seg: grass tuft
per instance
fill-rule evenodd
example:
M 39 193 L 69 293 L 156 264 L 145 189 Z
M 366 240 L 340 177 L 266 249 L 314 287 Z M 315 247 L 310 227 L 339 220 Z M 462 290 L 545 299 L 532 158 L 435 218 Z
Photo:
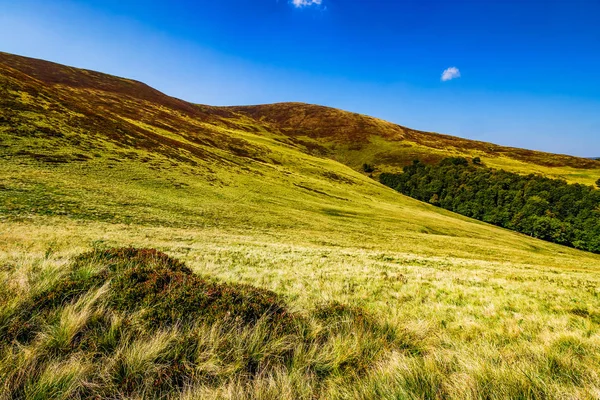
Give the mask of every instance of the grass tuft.
M 95 397 L 148 397 L 165 398 L 174 394 L 211 393 L 218 388 L 228 387 L 268 398 L 283 390 L 291 395 L 304 392 L 307 398 L 328 390 L 329 384 L 356 382 L 390 350 L 402 351 L 402 347 L 392 327 L 378 323 L 375 317 L 360 308 L 336 303 L 322 305 L 310 313 L 292 313 L 283 298 L 270 291 L 248 285 L 224 283 L 194 274 L 184 263 L 155 250 L 123 248 L 91 251 L 75 257 L 68 271 L 51 285 L 31 294 L 7 313 L 28 322 L 27 334 L 14 328 L 15 321 L 3 333 L 12 336 L 10 341 L 0 345 L 4 356 L 0 365 L 1 382 L 8 397 L 44 398 Z M 9 365 L 8 358 L 20 360 L 15 364 Z

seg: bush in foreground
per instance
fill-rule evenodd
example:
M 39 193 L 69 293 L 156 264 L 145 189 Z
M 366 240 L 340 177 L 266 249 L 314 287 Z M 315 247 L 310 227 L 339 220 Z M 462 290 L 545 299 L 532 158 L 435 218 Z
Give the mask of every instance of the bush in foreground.
M 328 382 L 351 382 L 363 375 L 388 351 L 410 349 L 395 334 L 391 328 L 380 324 L 363 310 L 335 303 L 322 305 L 311 314 L 292 313 L 283 299 L 273 292 L 247 285 L 228 284 L 195 274 L 181 262 L 155 250 L 126 248 L 94 251 L 76 257 L 69 270 L 45 282 L 1 310 L 0 331 L 3 340 L 0 346 L 0 398 L 168 398 L 233 385 L 243 385 L 242 392 L 258 382 L 285 378 L 286 385 L 297 384 L 291 391 L 312 397 L 327 390 Z

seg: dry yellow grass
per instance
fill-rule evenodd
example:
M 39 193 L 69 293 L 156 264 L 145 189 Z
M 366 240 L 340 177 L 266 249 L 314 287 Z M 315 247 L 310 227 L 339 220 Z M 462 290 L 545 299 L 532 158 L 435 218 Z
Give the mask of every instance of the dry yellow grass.
M 331 382 L 318 392 L 308 379 L 303 393 L 294 369 L 267 376 L 251 383 L 234 380 L 218 387 L 202 384 L 185 390 L 188 398 L 301 398 L 317 394 L 323 398 L 482 398 L 597 398 L 600 388 L 600 334 L 599 330 L 600 282 L 597 256 L 574 252 L 570 256 L 582 255 L 579 266 L 573 257 L 562 265 L 560 259 L 546 263 L 550 258 L 542 253 L 537 261 L 498 261 L 500 254 L 482 254 L 465 258 L 454 256 L 437 257 L 423 255 L 431 250 L 432 242 L 408 252 L 405 247 L 391 244 L 368 249 L 360 244 L 336 243 L 335 237 L 327 244 L 312 243 L 310 236 L 295 232 L 259 232 L 156 228 L 53 220 L 3 224 L 1 265 L 14 267 L 3 273 L 3 281 L 26 287 L 32 271 L 48 269 L 53 272 L 76 254 L 98 244 L 114 246 L 128 245 L 159 248 L 183 260 L 198 273 L 211 275 L 226 281 L 248 283 L 281 292 L 300 313 L 330 299 L 361 306 L 377 315 L 381 322 L 389 323 L 417 352 L 391 352 L 383 356 L 367 375 L 352 384 Z M 330 357 L 349 357 L 354 346 L 351 338 L 340 337 L 332 345 Z M 217 360 L 211 361 L 201 367 L 219 369 Z M 322 348 L 310 357 L 325 357 Z M 211 360 L 210 351 L 204 359 Z

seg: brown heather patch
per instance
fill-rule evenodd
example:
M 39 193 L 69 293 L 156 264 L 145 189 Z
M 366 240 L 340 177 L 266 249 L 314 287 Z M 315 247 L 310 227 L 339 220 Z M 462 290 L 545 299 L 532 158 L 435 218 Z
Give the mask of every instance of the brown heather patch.
M 144 318 L 151 326 L 172 326 L 179 323 L 206 322 L 211 323 L 216 321 L 229 319 L 246 324 L 253 324 L 263 317 L 267 317 L 274 322 L 283 322 L 292 317 L 283 301 L 274 293 L 247 285 L 218 283 L 194 274 L 181 262 L 153 249 L 125 248 L 121 249 L 96 250 L 76 258 L 76 264 L 89 264 L 101 266 L 100 275 L 111 281 L 111 296 L 110 305 L 123 312 L 133 312 L 140 309 L 144 310 Z
M 355 146 L 369 142 L 372 137 L 379 137 L 392 143 L 412 143 L 434 150 L 459 152 L 465 155 L 475 152 L 486 157 L 497 157 L 501 155 L 517 160 L 542 166 L 553 167 L 569 167 L 585 169 L 600 168 L 600 162 L 595 160 L 508 147 L 436 133 L 415 130 L 367 116 L 327 107 L 298 103 L 278 103 L 265 105 L 228 107 L 228 109 L 249 116 L 262 123 L 266 122 L 276 129 L 292 137 L 305 136 L 318 140 L 309 150 L 318 148 L 319 140 L 325 140 L 323 143 L 328 151 L 319 149 L 321 154 L 325 155 L 331 151 L 325 141 L 330 141 Z M 385 152 L 368 161 L 375 163 L 390 163 L 394 165 L 403 165 L 412 160 L 410 154 L 400 156 L 396 154 L 387 156 Z M 436 156 L 433 150 L 431 158 L 433 163 L 446 156 Z M 428 154 L 421 154 L 419 160 L 429 160 Z M 401 148 L 400 144 L 395 144 L 396 148 Z
M 264 316 L 276 326 L 291 322 L 293 318 L 282 299 L 274 293 L 247 285 L 218 283 L 194 274 L 181 262 L 153 249 L 122 248 L 118 249 L 97 250 L 83 254 L 75 259 L 72 271 L 54 284 L 34 296 L 0 327 L 0 334 L 9 341 L 30 342 L 46 318 L 50 318 L 54 310 L 75 300 L 91 290 L 106 283 L 110 284 L 109 304 L 111 308 L 124 313 L 131 313 L 143 309 L 143 319 L 152 327 L 171 327 L 183 323 L 213 323 L 219 320 L 229 320 L 244 324 L 254 324 Z
M 291 313 L 282 298 L 273 292 L 248 285 L 220 283 L 194 274 L 185 264 L 155 249 L 117 248 L 87 252 L 74 258 L 71 269 L 54 282 L 27 296 L 9 314 L 5 309 L 1 314 L 0 333 L 5 340 L 0 345 L 0 353 L 17 359 L 10 368 L 0 362 L 0 385 L 9 398 L 53 397 L 106 398 L 140 395 L 156 398 L 181 395 L 183 389 L 192 385 L 215 388 L 233 379 L 251 382 L 287 369 L 303 374 L 315 393 L 327 388 L 326 379 L 353 381 L 367 373 L 386 351 L 409 349 L 390 326 L 379 324 L 374 317 L 357 307 L 345 306 L 339 303 L 323 304 L 317 308 L 311 321 L 309 316 Z M 58 370 L 47 376 L 48 368 L 66 362 L 83 381 L 71 381 Z M 340 355 L 329 355 L 345 342 L 353 348 Z M 87 362 L 85 369 L 78 370 L 79 360 Z M 325 348 L 323 357 L 314 353 Z

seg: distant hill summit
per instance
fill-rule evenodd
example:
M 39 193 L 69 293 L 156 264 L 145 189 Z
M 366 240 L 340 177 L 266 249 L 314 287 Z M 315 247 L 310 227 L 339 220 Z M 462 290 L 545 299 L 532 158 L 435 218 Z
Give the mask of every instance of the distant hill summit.
M 333 108 L 301 103 L 278 103 L 274 104 L 225 108 L 251 117 L 263 124 L 287 135 L 295 143 L 305 146 L 311 152 L 331 157 L 358 170 L 365 163 L 375 165 L 379 172 L 398 171 L 416 159 L 427 162 L 435 163 L 449 156 L 461 156 L 469 158 L 480 157 L 490 166 L 521 173 L 538 173 L 575 181 L 588 178 L 586 183 L 590 183 L 596 174 L 574 173 L 569 169 L 600 170 L 600 164 L 597 160 L 496 145 L 491 143 L 465 139 L 453 136 L 416 130 L 364 115 L 344 111 Z
M 205 123 L 215 123 L 254 133 L 262 131 L 281 136 L 280 140 L 308 154 L 330 158 L 360 171 L 365 164 L 372 166 L 375 174 L 399 171 L 415 159 L 433 163 L 449 156 L 480 157 L 486 165 L 521 173 L 537 173 L 591 185 L 600 175 L 600 161 L 596 160 L 502 146 L 440 134 L 415 130 L 375 118 L 333 108 L 301 103 L 284 103 L 250 106 L 217 107 L 193 104 L 164 94 L 143 83 L 97 72 L 69 67 L 54 63 L 0 52 L 0 73 L 16 85 L 36 93 L 45 93 L 47 98 L 60 96 L 62 103 L 87 115 L 99 115 L 104 108 L 119 100 L 119 114 L 129 119 L 143 121 L 162 129 L 176 131 L 189 124 L 189 119 Z M 142 126 L 120 119 L 110 121 L 114 126 L 109 135 L 114 135 L 117 125 L 128 124 L 120 130 L 133 129 L 144 137 L 144 142 L 160 140 L 155 133 L 141 132 Z M 133 104 L 140 101 L 163 109 L 149 114 Z M 187 123 L 166 113 L 165 109 L 176 111 Z M 228 149 L 223 143 L 204 139 L 218 147 Z M 46 93 L 53 88 L 60 88 L 62 92 Z M 70 98 L 69 93 L 78 95 Z

